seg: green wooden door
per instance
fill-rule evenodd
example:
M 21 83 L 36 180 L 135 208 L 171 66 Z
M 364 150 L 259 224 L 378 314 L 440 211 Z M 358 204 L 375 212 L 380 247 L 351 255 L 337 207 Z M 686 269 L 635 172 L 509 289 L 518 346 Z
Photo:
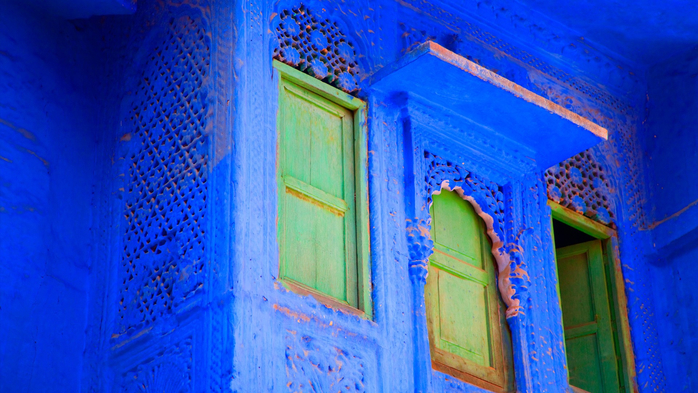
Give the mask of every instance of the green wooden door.
M 610 311 L 601 241 L 596 240 L 558 249 L 556 251 L 560 293 L 570 384 L 592 393 L 611 392 L 619 392 L 618 365 L 616 355 L 613 328 Z
M 346 109 L 288 80 L 282 80 L 280 84 L 278 125 L 279 133 L 279 217 L 280 275 L 282 279 L 290 280 L 307 288 L 330 296 L 354 307 L 358 307 L 357 286 L 357 262 L 356 245 L 353 113 Z
M 508 383 L 512 382 L 506 373 L 511 372 L 511 368 L 504 370 L 510 358 L 504 354 L 502 343 L 505 322 L 496 285 L 496 272 L 490 245 L 484 224 L 470 203 L 464 200 L 455 192 L 444 191 L 439 195 L 434 196 L 431 210 L 432 222 L 431 236 L 434 243 L 434 252 L 430 258 L 429 273 L 425 290 L 426 305 L 432 360 L 440 371 L 448 372 L 469 382 L 498 391 L 509 390 Z

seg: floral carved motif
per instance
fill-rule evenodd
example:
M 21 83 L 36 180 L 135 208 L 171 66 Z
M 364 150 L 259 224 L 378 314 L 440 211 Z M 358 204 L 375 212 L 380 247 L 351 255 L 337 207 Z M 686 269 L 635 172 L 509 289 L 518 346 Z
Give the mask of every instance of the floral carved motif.
M 329 344 L 323 343 L 307 335 L 301 335 L 296 332 L 289 332 L 286 336 L 286 373 L 289 379 L 287 386 L 290 392 L 336 392 L 341 391 L 362 392 L 366 391 L 364 377 L 364 362 L 362 358 Z
M 302 5 L 280 12 L 275 28 L 278 46 L 274 51 L 274 58 L 280 61 L 297 68 L 348 93 L 356 92 L 359 88 L 358 84 L 359 66 L 356 60 L 357 56 L 354 44 L 344 33 L 340 28 L 337 22 L 319 17 Z
M 187 393 L 193 391 L 192 382 L 192 341 L 190 337 L 159 352 L 154 356 L 123 375 L 123 384 L 120 391 L 131 393 L 158 393 L 162 392 L 177 393 Z

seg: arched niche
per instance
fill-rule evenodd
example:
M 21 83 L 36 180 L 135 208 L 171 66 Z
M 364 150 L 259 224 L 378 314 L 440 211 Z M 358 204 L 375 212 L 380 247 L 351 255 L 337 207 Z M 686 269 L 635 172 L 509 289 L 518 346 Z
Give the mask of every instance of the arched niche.
M 505 217 L 504 194 L 502 187 L 431 153 L 424 151 L 424 158 L 425 168 L 422 207 L 418 209 L 422 216 L 415 220 L 418 224 L 416 229 L 408 225 L 408 237 L 410 241 L 412 261 L 423 261 L 424 268 L 428 268 L 428 260 L 433 251 L 433 243 L 430 237 L 431 223 L 430 208 L 433 202 L 432 195 L 438 195 L 444 190 L 456 192 L 462 199 L 473 206 L 476 213 L 484 222 L 487 229 L 487 234 L 492 243 L 491 251 L 497 265 L 498 273 L 497 285 L 501 296 L 507 307 L 506 318 L 517 316 L 522 309 L 519 299 L 514 297 L 518 290 L 512 285 L 511 277 L 528 277 L 526 273 L 519 264 L 512 264 L 511 254 L 521 250 L 521 246 L 515 243 L 507 243 L 505 233 Z

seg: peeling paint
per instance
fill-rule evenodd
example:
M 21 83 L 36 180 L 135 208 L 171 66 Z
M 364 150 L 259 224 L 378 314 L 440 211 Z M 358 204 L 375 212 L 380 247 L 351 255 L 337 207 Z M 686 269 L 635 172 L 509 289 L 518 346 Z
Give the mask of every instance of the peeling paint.
M 5 120 L 1 119 L 0 120 L 0 124 L 4 125 L 13 130 L 17 132 L 25 138 L 33 142 L 36 141 L 36 137 L 30 132 L 25 129 L 18 127 L 11 123 Z
M 670 220 L 672 220 L 680 216 L 694 206 L 698 204 L 698 199 L 690 203 L 686 206 L 680 210 L 673 214 L 663 219 L 656 221 L 649 225 L 645 228 L 641 228 L 641 230 L 653 230 L 658 226 Z

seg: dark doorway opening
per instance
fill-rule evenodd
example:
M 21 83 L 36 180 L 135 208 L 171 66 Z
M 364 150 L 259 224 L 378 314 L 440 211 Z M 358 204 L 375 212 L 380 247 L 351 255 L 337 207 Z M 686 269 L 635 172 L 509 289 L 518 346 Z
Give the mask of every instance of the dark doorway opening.
M 553 227 L 555 243 L 555 248 L 561 248 L 597 239 L 579 230 L 560 221 L 553 219 Z
M 553 230 L 556 253 L 559 292 L 562 312 L 569 380 L 575 392 L 597 393 L 622 391 L 621 365 L 616 334 L 616 321 L 610 297 L 612 291 L 609 285 L 611 281 L 607 271 L 607 256 L 604 250 L 605 242 L 553 218 Z

